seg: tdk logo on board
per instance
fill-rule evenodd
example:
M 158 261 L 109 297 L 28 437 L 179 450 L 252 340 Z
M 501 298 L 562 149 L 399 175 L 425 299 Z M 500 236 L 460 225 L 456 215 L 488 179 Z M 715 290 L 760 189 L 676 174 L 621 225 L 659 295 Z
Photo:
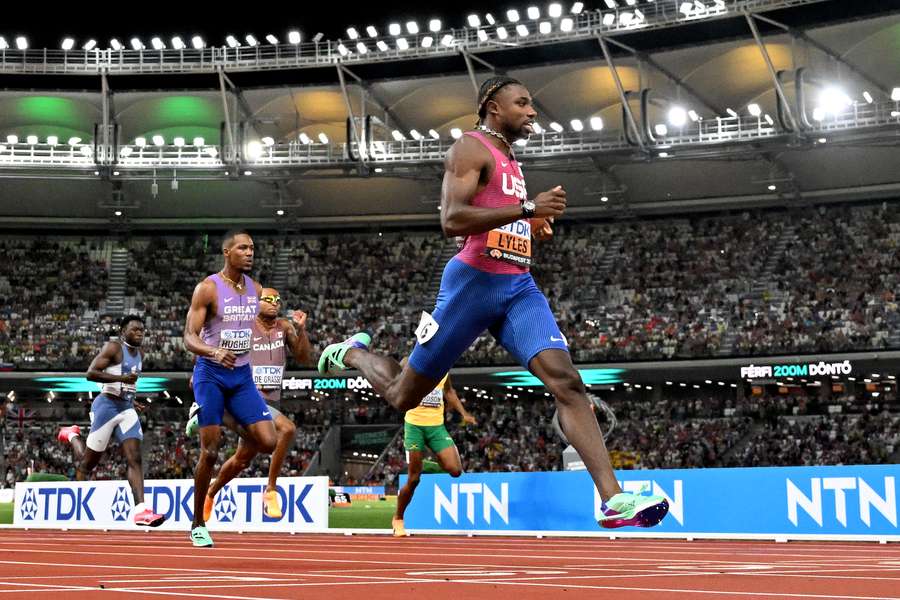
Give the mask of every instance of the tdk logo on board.
M 27 489 L 25 493 L 21 508 L 21 513 L 23 520 L 34 520 L 38 512 L 38 508 L 34 489 Z
M 231 486 L 227 486 L 219 492 L 216 502 L 215 510 L 216 520 L 223 522 L 232 522 L 237 512 L 237 506 L 235 502 L 233 491 Z
M 434 484 L 434 518 L 440 525 L 444 511 L 454 523 L 459 524 L 460 496 L 465 496 L 465 517 L 470 524 L 475 524 L 475 512 L 476 498 L 480 498 L 483 520 L 490 525 L 493 512 L 505 523 L 509 525 L 509 483 L 500 483 L 499 497 L 489 485 L 480 483 L 453 483 L 450 487 L 450 496 L 445 495 L 438 484 Z
M 121 486 L 117 488 L 111 508 L 111 515 L 114 521 L 126 521 L 131 511 L 131 502 L 126 488 Z
M 871 527 L 872 513 L 873 508 L 896 528 L 898 523 L 895 480 L 894 476 L 886 476 L 874 487 L 861 477 L 836 477 L 812 478 L 799 486 L 790 479 L 786 479 L 786 493 L 788 518 L 794 526 L 799 526 L 798 507 L 820 526 L 824 526 L 824 511 L 826 504 L 823 500 L 823 489 L 833 493 L 834 518 L 844 527 L 848 527 L 848 495 L 857 495 L 859 520 L 867 527 Z M 884 488 L 884 496 L 876 492 L 876 488 Z M 831 502 L 827 502 L 827 508 L 831 508 Z
M 80 486 L 76 488 L 31 488 L 26 491 L 22 507 L 22 519 L 31 520 L 35 519 L 64 521 L 75 520 L 85 520 L 94 521 L 95 517 L 89 505 L 96 488 Z
M 680 525 L 684 525 L 684 509 L 683 480 L 673 480 L 671 490 L 672 494 L 668 493 L 658 482 L 646 480 L 635 480 L 633 481 L 618 482 L 624 491 L 636 494 L 640 494 L 647 489 L 651 490 L 652 495 L 665 497 L 669 504 L 669 511 L 668 515 L 675 519 Z M 602 509 L 602 500 L 598 491 L 594 487 L 594 511 L 595 519 L 599 520 L 603 516 Z

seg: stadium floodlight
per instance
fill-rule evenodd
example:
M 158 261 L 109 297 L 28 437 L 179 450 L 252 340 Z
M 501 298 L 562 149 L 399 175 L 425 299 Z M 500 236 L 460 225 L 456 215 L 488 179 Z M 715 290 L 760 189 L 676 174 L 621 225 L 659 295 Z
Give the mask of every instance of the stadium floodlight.
M 306 133 L 300 133 L 299 138 L 300 142 L 305 145 L 309 145 L 312 141 Z
M 868 91 L 864 91 L 862 95 L 863 95 L 863 97 L 867 103 L 871 104 L 874 102 L 874 98 L 872 96 Z
M 343 43 L 339 43 L 338 46 L 338 50 L 342 57 L 343 56 L 347 56 L 349 53 L 349 51 Z
M 173 144 L 177 147 L 183 147 L 185 144 L 185 138 L 180 136 L 178 136 L 173 139 Z
M 70 137 L 67 143 L 70 146 L 74 146 L 78 145 L 82 141 L 80 137 L 74 136 L 75 137 Z
M 146 138 L 142 137 L 136 137 L 134 142 L 136 146 L 141 147 L 142 147 L 146 146 L 147 142 Z M 70 139 L 70 145 L 74 145 Z
M 634 21 L 634 14 L 629 11 L 623 11 L 619 17 L 620 24 L 627 27 Z
M 26 50 L 28 47 L 27 37 L 23 36 L 17 36 L 15 40 L 16 45 L 17 49 L 22 50 Z
M 478 39 L 483 42 L 488 41 L 489 37 L 485 29 L 479 29 L 477 33 Z
M 686 16 L 690 16 L 693 10 L 693 4 L 690 2 L 682 2 L 679 7 L 679 12 Z
M 891 96 L 891 100 L 896 102 L 900 102 L 900 87 L 895 87 L 892 89 Z
M 700 120 L 700 118 L 698 114 L 694 109 L 688 111 L 688 116 L 691 120 L 692 122 L 696 122 Z
M 700 0 L 694 0 L 694 7 L 697 12 L 700 12 L 708 9 L 707 8 Z
M 580 132 L 583 131 L 584 127 L 583 122 L 579 119 L 571 119 L 570 124 L 571 128 L 576 132 Z
M 616 16 L 612 13 L 607 13 L 603 15 L 602 22 L 604 26 L 612 26 L 615 22 Z
M 254 47 L 258 45 L 258 41 L 253 34 L 248 34 L 245 36 L 245 40 L 249 46 Z
M 737 118 L 739 116 L 737 112 L 732 109 L 733 108 L 728 107 L 727 109 L 726 107 L 726 111 L 729 116 L 733 118 Z
M 151 46 L 156 50 L 163 50 L 165 47 L 165 45 L 161 39 L 161 38 L 157 37 L 153 37 L 151 40 Z
M 262 156 L 263 152 L 262 144 L 257 141 L 252 141 L 247 144 L 247 156 L 252 160 L 258 159 Z
M 599 131 L 603 129 L 603 122 L 602 118 L 598 116 L 595 116 L 590 118 L 590 125 L 591 129 L 595 131 Z
M 559 133 L 563 131 L 563 126 L 558 123 L 554 121 L 550 123 L 549 127 L 555 131 L 555 132 Z
M 393 137 L 395 141 L 400 142 L 406 139 L 405 135 L 400 131 L 396 129 L 392 131 L 392 137 Z
M 548 13 L 549 17 L 553 18 L 557 18 L 561 17 L 562 13 L 562 5 L 558 3 L 551 3 L 548 8 Z
M 632 6 L 633 6 L 636 4 L 636 0 L 625 0 L 627 5 Z
M 541 125 L 537 122 L 535 121 L 533 124 L 533 130 L 535 134 L 541 134 L 545 131 L 544 130 Z
M 618 6 L 615 0 L 605 0 L 605 3 L 609 9 L 616 9 Z
M 266 40 L 269 44 L 274 45 L 278 45 L 279 41 L 275 35 L 271 34 L 267 34 L 266 36 Z
M 94 39 L 89 39 L 82 47 L 82 49 L 86 51 L 90 51 L 94 49 L 97 45 L 97 41 Z
M 13 145 L 17 144 L 19 140 L 18 136 L 11 134 L 7 136 L 6 141 L 7 139 L 7 144 Z
M 0 50 L 7 49 L 9 48 L 9 45 L 5 38 L 6 37 L 0 36 Z
M 636 8 L 634 11 L 635 15 L 635 19 L 639 22 L 643 22 L 645 20 L 645 16 L 643 12 L 639 9 Z
M 574 2 L 570 10 L 571 14 L 580 14 L 583 10 L 584 6 L 583 2 Z
M 432 36 L 428 35 L 429 36 L 424 36 L 421 41 L 421 47 L 425 48 L 429 48 L 433 45 L 434 39 Z
M 827 87 L 819 94 L 819 106 L 827 113 L 835 114 L 839 113 L 852 104 L 852 102 L 848 95 L 841 89 L 834 87 Z M 900 94 L 897 98 L 900 99 Z
M 240 46 L 240 44 L 236 38 L 232 35 L 228 35 L 226 38 L 226 42 L 229 47 L 232 48 L 236 48 Z
M 603 202 L 608 202 L 609 199 L 608 196 L 604 196 L 606 195 L 602 196 L 601 195 L 600 201 Z
M 668 152 L 664 151 L 663 152 L 659 152 L 658 156 L 661 158 L 666 158 L 670 156 L 670 155 Z
M 813 120 L 818 121 L 823 121 L 825 117 L 825 110 L 821 107 L 815 107 L 812 114 Z
M 346 31 L 348 36 L 351 40 L 355 40 L 359 38 L 360 37 L 358 32 L 355 27 L 350 27 L 346 29 Z
M 436 140 L 440 138 L 440 136 L 438 132 L 434 129 L 430 129 L 428 133 L 430 137 L 431 137 Z
M 152 141 L 155 146 L 161 146 L 165 145 L 165 141 L 163 136 L 157 134 L 152 137 Z
M 508 22 L 515 22 L 519 21 L 520 17 L 519 12 L 515 9 L 509 9 L 506 14 Z
M 176 36 L 171 39 L 171 44 L 174 50 L 183 50 L 186 46 L 184 42 L 181 37 Z
M 368 51 L 368 47 L 361 41 L 359 42 L 358 42 L 356 46 L 357 50 L 360 54 L 366 54 Z
M 765 120 L 769 126 L 774 126 L 774 121 L 772 117 L 768 114 L 767 114 L 764 116 Z
M 755 117 L 759 117 L 762 113 L 760 105 L 756 103 L 752 103 L 747 106 L 748 111 L 751 115 Z
M 279 216 L 283 216 L 285 212 L 283 209 L 278 209 L 276 212 L 277 215 Z
M 529 35 L 529 31 L 526 25 L 525 25 L 521 23 L 516 27 L 517 34 L 521 37 L 525 37 Z
M 775 191 L 777 190 L 777 186 L 775 184 L 771 184 L 767 186 L 767 189 L 770 191 Z
M 205 139 L 202 137 L 194 137 L 192 141 L 192 145 L 196 147 L 201 147 L 205 145 Z
M 203 49 L 205 46 L 205 42 L 201 36 L 196 35 L 191 38 L 191 42 L 194 49 Z
M 74 39 L 70 37 L 67 37 L 62 41 L 61 46 L 62 50 L 67 51 L 71 50 L 74 46 Z
M 397 48 L 400 50 L 405 50 L 409 49 L 409 44 L 407 40 L 403 37 L 399 37 L 396 41 Z
M 454 42 L 454 38 L 453 36 L 449 34 L 445 34 L 442 38 L 441 40 L 441 44 L 446 47 L 450 47 Z
M 467 21 L 470 27 L 476 28 L 481 25 L 481 21 L 480 17 L 476 14 L 471 14 L 467 16 Z
M 406 28 L 407 32 L 411 35 L 415 35 L 419 33 L 419 24 L 415 21 L 408 21 L 406 24 Z
M 536 20 L 540 18 L 540 9 L 536 6 L 529 6 L 526 13 L 530 20 Z
M 301 42 L 301 35 L 299 31 L 295 30 L 291 30 L 288 34 L 288 40 L 290 44 L 296 45 Z
M 91 156 L 93 153 L 93 149 L 88 145 L 82 145 L 80 149 L 81 154 L 85 156 Z
M 376 28 L 372 25 L 368 25 L 366 28 L 367 35 L 371 38 L 375 38 L 378 37 L 378 33 Z
M 560 28 L 562 32 L 567 32 L 572 31 L 574 27 L 574 22 L 572 18 L 566 17 L 561 20 L 560 24 Z
M 429 22 L 429 31 L 434 32 L 441 31 L 442 27 L 442 23 L 440 19 L 431 19 Z
M 659 136 L 666 136 L 668 133 L 668 127 L 664 124 L 657 124 L 654 128 L 654 132 Z
M 36 135 L 28 135 L 26 138 L 26 143 L 33 146 L 34 145 L 38 144 L 38 136 Z
M 459 139 L 462 135 L 462 130 L 459 128 L 454 127 L 450 130 L 451 136 L 451 137 L 455 139 Z
M 400 24 L 396 23 L 393 23 L 389 24 L 389 31 L 390 35 L 395 36 L 399 36 L 401 33 L 401 28 Z
M 539 23 L 539 32 L 544 35 L 546 35 L 550 33 L 552 29 L 551 23 L 547 21 L 546 21 Z
M 51 135 L 46 137 L 46 143 L 51 146 L 55 146 L 58 145 L 59 140 L 58 136 L 54 135 Z
M 422 141 L 423 137 L 421 133 L 414 129 L 410 131 L 410 135 L 413 139 L 417 141 Z
M 120 154 L 123 158 L 126 158 L 130 156 L 133 152 L 133 148 L 129 147 L 125 147 L 121 149 Z
M 270 147 L 274 145 L 275 144 L 275 140 L 270 136 L 266 136 L 261 138 L 261 141 L 265 146 Z
M 320 132 L 318 136 L 319 141 L 323 144 L 327 144 L 329 143 L 329 139 L 327 135 L 323 132 Z
M 134 37 L 130 39 L 130 44 L 132 48 L 132 49 L 137 51 L 141 50 L 145 47 L 138 37 Z
M 667 115 L 669 123 L 676 127 L 683 127 L 687 121 L 687 113 L 685 109 L 679 106 L 672 106 Z
M 502 40 L 504 40 L 508 38 L 508 33 L 505 27 L 499 26 L 501 27 L 497 27 L 496 32 L 498 38 Z
M 384 51 L 388 51 L 389 47 L 386 42 L 382 40 L 379 40 L 375 43 L 379 50 Z
M 114 211 L 115 216 L 119 217 L 123 214 L 121 210 L 118 210 Z

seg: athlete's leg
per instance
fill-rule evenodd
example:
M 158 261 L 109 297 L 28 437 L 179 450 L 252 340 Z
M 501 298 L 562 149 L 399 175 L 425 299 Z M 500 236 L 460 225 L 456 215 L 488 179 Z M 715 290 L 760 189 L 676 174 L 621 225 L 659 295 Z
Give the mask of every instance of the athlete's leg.
M 205 525 L 203 517 L 204 504 L 211 478 L 217 459 L 222 436 L 221 427 L 217 424 L 201 426 L 199 432 L 201 449 L 194 475 L 194 517 L 191 528 L 201 527 Z
M 275 415 L 275 426 L 277 438 L 276 448 L 272 454 L 270 461 L 267 492 L 272 492 L 276 490 L 277 479 L 281 472 L 287 454 L 294 441 L 296 433 L 296 427 L 293 422 L 280 412 Z
M 236 451 L 221 467 L 216 478 L 215 482 L 210 485 L 207 494 L 210 498 L 214 498 L 221 489 L 248 467 L 254 457 L 258 454 L 258 450 L 253 442 L 240 437 Z
M 622 491 L 615 476 L 597 419 L 594 414 L 583 383 L 571 360 L 569 353 L 558 349 L 547 349 L 537 354 L 528 365 L 529 370 L 540 379 L 555 398 L 560 420 L 560 424 L 566 437 L 578 453 L 601 495 L 604 501 Z
M 254 384 L 251 371 L 247 367 L 246 377 L 242 377 L 238 384 L 225 401 L 225 409 L 233 416 L 235 421 L 246 431 L 246 439 L 253 442 L 254 446 L 259 453 L 271 454 L 276 446 L 277 440 L 272 413 Z
M 455 444 L 435 453 L 436 458 L 442 469 L 452 477 L 459 477 L 462 473 L 462 467 L 461 458 L 459 454 L 457 446 Z
M 344 363 L 348 366 L 360 370 L 365 378 L 372 384 L 373 388 L 379 395 L 383 396 L 392 407 L 399 411 L 404 412 L 417 406 L 422 400 L 437 384 L 443 376 L 432 378 L 418 373 L 408 365 L 403 367 L 393 358 L 381 356 L 358 348 L 351 348 L 344 357 Z
M 72 442 L 79 441 L 83 447 L 81 454 L 81 459 L 76 469 L 76 480 L 81 481 L 88 480 L 93 471 L 99 463 L 103 455 L 104 451 L 96 451 L 84 445 L 83 441 L 75 437 Z
M 144 503 L 144 482 L 142 466 L 141 445 L 141 440 L 136 438 L 129 438 L 122 441 L 122 449 L 126 459 L 127 465 L 127 477 L 132 490 L 135 505 Z
M 396 514 L 394 519 L 402 521 L 404 518 L 405 511 L 412 498 L 419 483 L 422 471 L 423 453 L 420 451 L 408 451 L 408 480 L 398 494 Z

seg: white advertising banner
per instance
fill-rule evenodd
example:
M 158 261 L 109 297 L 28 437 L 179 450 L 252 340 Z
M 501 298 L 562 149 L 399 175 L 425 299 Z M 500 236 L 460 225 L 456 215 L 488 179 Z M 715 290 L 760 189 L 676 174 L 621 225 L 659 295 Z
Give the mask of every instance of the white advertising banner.
M 14 525 L 27 528 L 120 529 L 125 530 L 138 528 L 133 521 L 134 500 L 128 481 L 88 481 L 84 482 L 64 482 L 16 483 Z M 235 479 L 218 492 L 212 516 L 207 525 L 211 531 L 237 531 L 322 532 L 328 530 L 328 477 L 285 477 L 277 480 L 283 516 L 277 520 L 264 515 L 262 499 L 267 483 L 265 478 Z M 158 529 L 189 531 L 193 518 L 193 479 L 175 480 L 147 480 L 144 487 L 145 504 L 154 511 L 166 517 L 166 522 Z

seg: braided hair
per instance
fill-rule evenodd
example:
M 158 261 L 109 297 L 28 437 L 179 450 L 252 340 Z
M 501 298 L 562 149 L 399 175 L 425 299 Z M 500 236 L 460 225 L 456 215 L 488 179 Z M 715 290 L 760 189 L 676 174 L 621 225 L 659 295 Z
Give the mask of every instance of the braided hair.
M 514 78 L 506 76 L 499 76 L 490 78 L 484 81 L 480 87 L 478 95 L 478 103 L 477 107 L 478 121 L 475 125 L 480 125 L 486 117 L 487 111 L 487 104 L 496 94 L 500 89 L 508 85 L 522 85 L 520 81 Z

